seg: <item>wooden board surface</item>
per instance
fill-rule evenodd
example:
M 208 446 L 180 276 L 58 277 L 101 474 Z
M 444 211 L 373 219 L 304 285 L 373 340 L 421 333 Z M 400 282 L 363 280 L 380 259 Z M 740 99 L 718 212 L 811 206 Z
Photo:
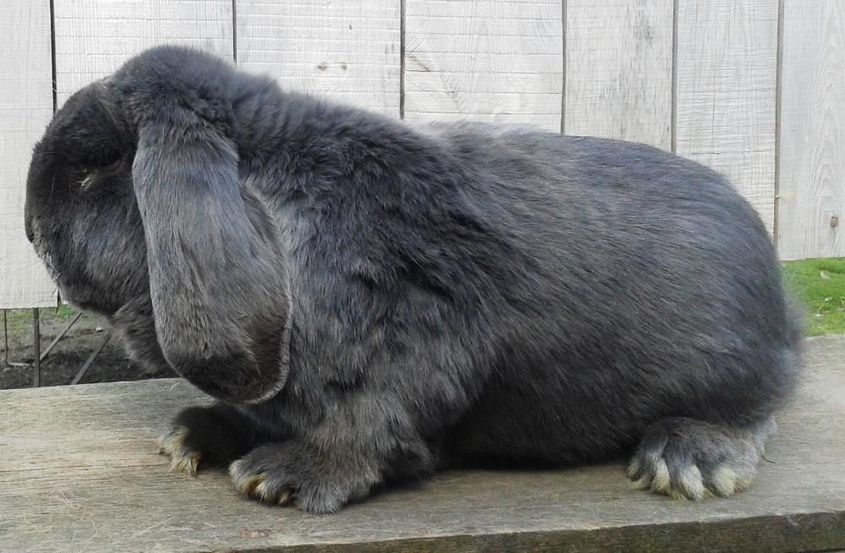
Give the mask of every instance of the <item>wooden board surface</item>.
M 667 150 L 671 150 L 672 108 L 673 0 L 660 0 L 645 2 L 641 0 L 568 0 L 566 7 L 566 49 L 564 133 L 574 135 L 591 135 L 642 142 Z
M 229 59 L 233 59 L 233 5 L 231 0 L 63 0 L 55 2 L 56 72 L 59 106 L 73 93 L 87 84 L 111 73 L 130 57 L 149 47 L 164 43 L 174 43 L 200 48 Z
M 26 178 L 33 146 L 41 136 L 52 115 L 53 104 L 51 83 L 52 67 L 50 25 L 50 2 L 46 0 L 34 0 L 25 2 L 3 2 L 0 20 L 0 139 L 0 307 L 6 308 L 56 305 L 56 290 L 25 236 L 24 227 L 24 210 Z
M 676 152 L 682 155 L 699 161 L 726 175 L 758 211 L 771 232 L 774 223 L 775 150 L 778 14 L 778 2 L 770 0 L 678 0 L 676 69 L 677 79 Z
M 771 551 L 816 551 L 845 548 L 845 373 L 845 338 L 815 338 L 808 343 L 803 387 L 790 408 L 779 417 L 780 432 L 771 440 L 756 485 L 738 497 L 694 503 L 676 501 L 630 489 L 619 464 L 554 471 L 528 472 L 469 471 L 444 473 L 417 487 L 389 491 L 333 516 L 310 516 L 289 508 L 266 507 L 237 497 L 224 473 L 206 472 L 194 478 L 167 472 L 168 461 L 156 454 L 155 437 L 175 411 L 204 398 L 180 379 L 0 392 L 0 550 L 21 553 L 32 551 L 351 551 L 566 551 L 586 553 L 605 551 Z
M 845 256 L 845 240 L 842 235 L 845 224 L 845 4 L 840 0 L 786 0 L 784 4 L 780 139 L 779 201 L 777 238 L 779 253 L 785 259 L 837 256 Z
M 401 13 L 399 0 L 375 0 L 364 2 L 357 0 L 288 0 L 279 2 L 270 0 L 238 0 L 236 5 L 237 21 L 236 48 L 238 65 L 250 71 L 275 76 L 283 88 L 324 95 L 348 103 L 398 117 L 400 100 L 400 49 Z
M 563 52 L 562 39 L 562 3 L 558 0 L 531 0 L 516 2 L 508 0 L 407 0 L 405 4 L 404 115 L 409 121 L 466 119 L 533 124 L 552 131 L 560 131 L 561 119 Z

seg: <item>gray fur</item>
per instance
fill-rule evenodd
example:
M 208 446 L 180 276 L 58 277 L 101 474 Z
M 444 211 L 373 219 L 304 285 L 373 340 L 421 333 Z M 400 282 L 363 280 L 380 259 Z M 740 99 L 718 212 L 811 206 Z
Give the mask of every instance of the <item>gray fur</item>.
M 200 388 L 234 406 L 193 410 L 174 423 L 166 448 L 234 462 L 230 471 L 239 489 L 262 500 L 296 500 L 308 512 L 331 512 L 387 481 L 423 477 L 439 467 L 468 462 L 571 464 L 604 460 L 629 453 L 644 435 L 658 445 L 680 427 L 689 431 L 682 459 L 708 459 L 708 447 L 730 448 L 730 436 L 761 426 L 788 395 L 796 378 L 800 332 L 785 303 L 775 254 L 761 219 L 724 178 L 699 164 L 638 144 L 471 123 L 412 127 L 374 114 L 279 90 L 271 80 L 246 74 L 207 54 L 176 47 L 158 47 L 133 58 L 113 76 L 82 89 L 57 114 L 34 153 L 28 181 L 27 233 L 70 302 L 109 316 L 134 356 L 144 363 L 171 366 Z M 241 434 L 215 444 L 215 431 Z

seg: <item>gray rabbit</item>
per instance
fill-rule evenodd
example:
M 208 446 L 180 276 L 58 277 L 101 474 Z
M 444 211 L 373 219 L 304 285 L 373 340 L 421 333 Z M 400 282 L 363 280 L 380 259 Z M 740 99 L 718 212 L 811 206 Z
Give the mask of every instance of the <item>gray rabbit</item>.
M 775 252 L 760 218 L 723 177 L 700 165 L 645 145 L 473 123 L 413 127 L 364 111 L 280 90 L 272 80 L 240 72 L 229 63 L 195 50 L 166 46 L 142 52 L 110 77 L 79 90 L 56 115 L 34 153 L 27 183 L 26 232 L 67 299 L 81 308 L 107 315 L 138 362 L 173 369 L 220 402 L 182 411 L 161 441 L 175 467 L 194 474 L 198 466 L 227 465 L 236 488 L 249 497 L 321 513 L 333 512 L 391 482 L 423 478 L 443 467 L 480 464 L 565 466 L 633 455 L 628 474 L 641 488 L 690 499 L 734 494 L 751 484 L 767 435 L 773 430 L 772 413 L 788 397 L 797 377 L 801 332 L 782 289 Z

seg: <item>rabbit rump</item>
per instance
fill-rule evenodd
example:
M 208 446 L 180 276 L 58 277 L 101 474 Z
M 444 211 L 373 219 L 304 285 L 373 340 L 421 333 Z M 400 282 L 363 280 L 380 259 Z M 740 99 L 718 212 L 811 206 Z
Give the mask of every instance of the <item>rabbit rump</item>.
M 249 75 L 208 54 L 178 47 L 157 47 L 130 60 L 113 75 L 77 91 L 56 115 L 33 154 L 27 185 L 26 233 L 69 302 L 107 316 L 136 360 L 154 367 L 170 367 L 220 403 L 186 410 L 173 423 L 160 444 L 176 468 L 191 473 L 214 464 L 228 466 L 234 484 L 244 495 L 317 513 L 334 512 L 389 482 L 425 477 L 441 467 L 482 463 L 573 465 L 633 455 L 629 475 L 643 488 L 690 499 L 734 493 L 750 485 L 777 407 L 787 398 L 797 374 L 800 333 L 782 290 L 775 252 L 759 217 L 721 176 L 696 163 L 647 146 L 598 138 L 568 137 L 529 129 L 465 123 L 410 127 L 399 121 L 280 89 L 268 78 Z

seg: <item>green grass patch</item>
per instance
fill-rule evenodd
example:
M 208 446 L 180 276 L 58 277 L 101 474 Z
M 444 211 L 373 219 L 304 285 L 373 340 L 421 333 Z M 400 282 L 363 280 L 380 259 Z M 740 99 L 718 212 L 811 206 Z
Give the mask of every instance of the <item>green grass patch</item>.
M 797 298 L 803 302 L 806 310 L 806 330 L 808 335 L 813 336 L 829 334 L 845 334 L 845 258 L 831 258 L 829 259 L 811 259 L 784 263 L 783 271 L 785 286 Z
M 8 332 L 10 336 L 18 336 L 24 333 L 32 332 L 32 309 L 11 309 L 6 311 L 6 317 Z M 56 319 L 63 321 L 68 321 L 77 311 L 71 307 L 63 305 L 56 308 L 43 308 L 39 309 L 39 317 L 42 322 L 45 322 Z M 0 325 L 2 325 L 2 320 L 0 320 Z M 2 336 L 0 336 L 0 341 L 2 341 Z

